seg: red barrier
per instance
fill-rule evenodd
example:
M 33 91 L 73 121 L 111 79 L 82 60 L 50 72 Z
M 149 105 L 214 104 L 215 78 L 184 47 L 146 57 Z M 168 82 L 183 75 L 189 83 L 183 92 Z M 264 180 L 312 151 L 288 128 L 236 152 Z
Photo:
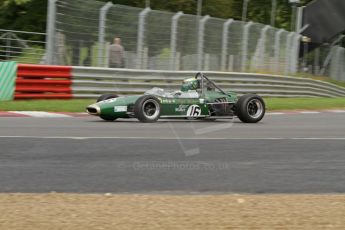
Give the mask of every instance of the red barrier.
M 70 80 L 60 80 L 40 79 L 39 80 L 35 79 L 17 79 L 16 82 L 17 85 L 71 85 L 72 83 L 72 81 Z
M 17 86 L 16 89 L 16 91 L 21 92 L 25 92 L 40 93 L 44 93 L 48 92 L 55 93 L 71 93 L 71 88 L 69 87 L 64 87 L 48 86 L 50 87 L 44 86 Z
M 71 99 L 71 94 L 60 94 L 62 93 L 56 94 L 45 94 L 44 97 L 42 95 L 34 93 L 35 94 L 25 94 L 21 93 L 19 94 L 15 94 L 15 99 Z
M 71 72 L 73 67 L 67 66 L 36 65 L 28 64 L 18 64 L 17 74 L 15 95 L 15 99 L 65 99 L 72 98 L 71 79 L 72 75 Z
M 20 68 L 22 70 L 27 70 L 31 71 L 38 70 L 38 71 L 45 70 L 59 72 L 70 72 L 72 68 L 71 66 L 65 66 L 49 65 L 45 65 L 27 64 L 18 64 L 18 68 Z
M 25 71 L 21 70 L 23 71 L 21 71 L 17 73 L 17 77 L 30 78 L 71 78 L 71 76 L 69 72 L 52 72 L 44 70 L 43 72 L 43 70 Z

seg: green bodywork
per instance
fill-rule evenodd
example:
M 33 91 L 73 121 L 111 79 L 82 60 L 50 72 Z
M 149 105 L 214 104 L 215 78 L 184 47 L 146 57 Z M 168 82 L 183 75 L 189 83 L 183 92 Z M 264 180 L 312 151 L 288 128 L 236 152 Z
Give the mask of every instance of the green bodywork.
M 230 104 L 235 104 L 237 100 L 236 94 L 232 92 L 227 92 L 227 95 L 213 91 L 205 92 L 204 95 L 197 98 L 185 98 L 177 97 L 170 98 L 162 97 L 154 95 L 160 102 L 161 106 L 161 112 L 160 117 L 169 117 L 173 118 L 186 117 L 191 117 L 187 113 L 189 107 L 193 105 L 199 106 L 201 110 L 199 117 L 209 117 L 210 115 L 208 103 L 214 103 L 220 99 L 229 103 Z M 100 110 L 100 115 L 105 116 L 109 118 L 128 118 L 133 116 L 132 112 L 133 112 L 134 105 L 138 98 L 144 95 L 136 95 L 132 96 L 124 96 L 111 99 L 99 102 L 90 106 L 98 106 Z

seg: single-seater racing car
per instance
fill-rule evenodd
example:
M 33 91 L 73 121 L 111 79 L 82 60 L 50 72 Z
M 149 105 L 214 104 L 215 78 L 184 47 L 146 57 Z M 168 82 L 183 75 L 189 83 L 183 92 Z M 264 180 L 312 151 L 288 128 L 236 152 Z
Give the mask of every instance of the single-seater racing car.
M 142 122 L 155 122 L 160 118 L 210 119 L 213 120 L 217 119 L 232 118 L 236 115 L 242 122 L 249 123 L 255 123 L 260 121 L 265 115 L 265 104 L 263 100 L 259 95 L 253 94 L 248 94 L 238 97 L 236 93 L 229 91 L 224 91 L 202 73 L 197 73 L 195 77 L 184 80 L 180 90 L 176 91 L 167 91 L 163 89 L 155 87 L 147 91 L 142 95 L 120 96 L 113 94 L 105 94 L 100 96 L 95 104 L 89 105 L 86 109 L 89 114 L 97 116 L 107 121 L 113 121 L 119 118 L 136 118 Z

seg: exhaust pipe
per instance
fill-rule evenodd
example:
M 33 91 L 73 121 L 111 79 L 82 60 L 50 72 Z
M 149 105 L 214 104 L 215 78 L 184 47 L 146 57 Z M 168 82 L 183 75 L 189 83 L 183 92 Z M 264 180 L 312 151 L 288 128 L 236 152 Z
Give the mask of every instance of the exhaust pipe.
M 89 105 L 86 109 L 87 113 L 91 115 L 99 116 L 100 114 L 100 107 L 96 105 L 91 105 L 90 107 Z

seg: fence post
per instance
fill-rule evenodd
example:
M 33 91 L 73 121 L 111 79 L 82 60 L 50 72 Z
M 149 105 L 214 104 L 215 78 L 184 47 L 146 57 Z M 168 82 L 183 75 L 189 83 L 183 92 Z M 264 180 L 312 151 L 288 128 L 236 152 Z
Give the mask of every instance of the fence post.
M 297 10 L 296 26 L 295 30 L 296 32 L 300 31 L 301 27 L 302 29 L 303 17 L 303 12 L 305 7 L 303 5 L 302 7 L 298 7 Z
M 177 37 L 178 19 L 183 15 L 183 11 L 182 13 L 181 11 L 177 13 L 172 17 L 171 34 L 170 47 L 171 51 L 170 56 L 170 66 L 171 70 L 176 70 L 176 47 Z
M 234 70 L 234 55 L 229 55 L 228 66 L 228 70 L 229 72 L 233 72 Z
M 107 2 L 100 10 L 99 20 L 99 24 L 98 43 L 99 44 L 98 51 L 98 65 L 99 67 L 103 67 L 104 53 L 104 48 L 105 38 L 104 40 L 105 35 L 106 19 L 106 15 L 109 9 L 113 6 L 112 2 Z
M 336 71 L 336 75 L 334 79 L 335 80 L 339 81 L 343 81 L 345 79 L 341 79 L 343 78 L 344 70 L 344 66 L 343 68 L 345 61 L 344 62 L 345 53 L 345 49 L 342 47 L 338 47 L 336 52 L 336 61 L 335 65 Z
M 290 71 L 291 60 L 291 56 L 293 56 L 292 53 L 291 49 L 292 47 L 292 41 L 293 43 L 292 39 L 294 35 L 294 32 L 290 32 L 288 36 L 287 37 L 286 46 L 286 50 L 285 67 L 285 75 L 289 75 Z
M 260 44 L 261 42 L 259 49 L 259 56 L 258 54 L 259 59 L 258 61 L 259 65 L 258 65 L 261 69 L 264 65 L 265 61 L 266 45 L 266 41 L 267 33 L 268 29 L 272 28 L 268 25 L 267 25 L 261 30 L 260 39 Z
M 46 38 L 46 43 L 45 47 L 46 53 L 46 58 L 45 63 L 48 64 L 54 64 L 54 53 L 55 33 L 56 13 L 56 1 L 58 0 L 49 0 L 48 3 L 47 21 L 46 28 L 47 33 Z
M 199 23 L 198 38 L 198 62 L 197 68 L 198 66 L 198 71 L 202 70 L 203 58 L 204 38 L 204 32 L 205 24 L 210 17 L 211 16 L 207 15 L 200 19 Z
M 227 55 L 228 41 L 228 36 L 229 28 L 231 24 L 234 20 L 232 19 L 228 19 L 223 25 L 222 43 L 221 63 L 221 71 L 225 71 L 226 69 L 226 59 Z
M 345 61 L 345 50 L 343 47 L 341 50 L 341 57 L 342 59 L 340 63 L 339 62 L 340 72 L 341 70 L 339 77 L 339 79 L 337 80 L 344 82 L 345 80 L 345 69 L 344 65 Z
M 291 57 L 290 66 L 290 73 L 296 74 L 298 67 L 299 51 L 300 47 L 300 43 L 301 35 L 295 33 L 293 37 L 292 38 L 292 48 L 291 53 L 292 53 Z
M 330 66 L 330 75 L 331 79 L 336 80 L 338 79 L 338 67 L 340 55 L 339 56 L 339 51 L 340 47 L 337 45 L 333 47 L 332 48 L 331 50 L 332 54 Z
M 144 40 L 145 25 L 145 21 L 147 14 L 151 11 L 150 7 L 148 7 L 146 8 L 140 12 L 139 17 L 138 27 L 137 46 L 137 63 L 136 67 L 137 69 L 141 69 L 142 67 L 142 56 Z
M 254 24 L 254 23 L 250 21 L 244 27 L 243 31 L 242 48 L 242 53 L 241 68 L 241 72 L 245 72 L 246 70 L 248 46 L 249 32 L 250 27 Z
M 281 35 L 284 31 L 285 30 L 281 29 L 277 31 L 275 35 L 274 53 L 274 61 L 273 66 L 274 64 L 274 69 L 275 73 L 279 73 L 280 61 L 279 63 L 280 57 L 280 47 Z
M 11 36 L 9 32 L 6 37 L 5 35 L 5 39 L 7 36 L 6 43 L 6 60 L 10 60 L 11 58 Z
M 345 37 L 345 35 L 340 35 L 335 41 L 330 44 L 330 48 L 331 48 L 326 58 L 325 59 L 321 69 L 319 73 L 319 75 L 324 75 L 326 70 L 326 68 L 329 64 L 332 58 L 333 54 L 333 47 L 335 47 L 335 45 L 342 41 Z
M 319 74 L 320 66 L 320 47 L 319 47 L 315 49 L 314 58 L 314 66 L 313 73 L 314 75 L 318 75 Z

